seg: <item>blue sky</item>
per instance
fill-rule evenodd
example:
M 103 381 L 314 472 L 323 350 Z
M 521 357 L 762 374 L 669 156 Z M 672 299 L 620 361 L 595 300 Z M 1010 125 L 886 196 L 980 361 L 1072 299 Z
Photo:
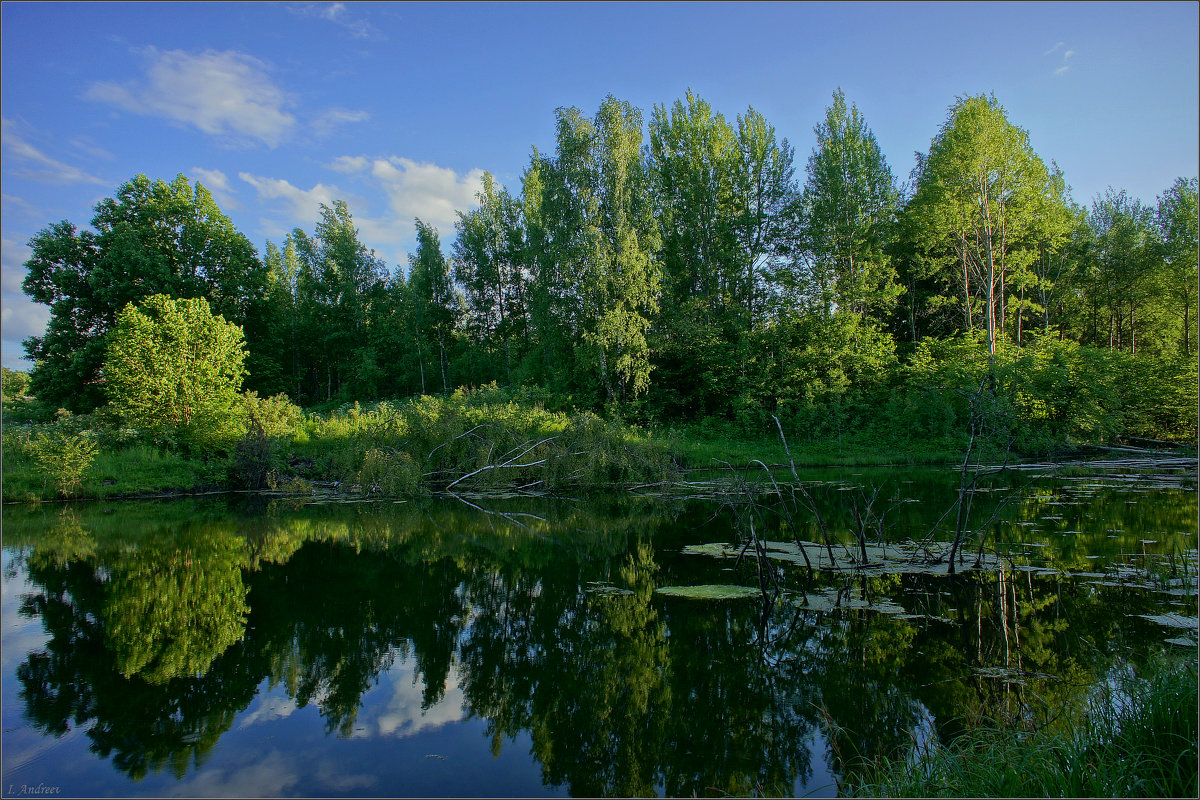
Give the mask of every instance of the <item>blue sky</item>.
M 813 129 L 839 86 L 865 115 L 898 178 L 907 178 L 915 151 L 926 151 L 956 96 L 993 92 L 1045 160 L 1059 163 L 1078 202 L 1087 202 L 1111 184 L 1151 203 L 1176 177 L 1197 175 L 1198 103 L 1197 3 L 217 3 L 4 3 L 2 9 L 2 101 L 3 364 L 23 368 L 20 340 L 43 330 L 48 310 L 29 302 L 19 290 L 31 235 L 62 218 L 86 227 L 95 204 L 137 173 L 168 180 L 181 172 L 209 187 L 227 215 L 261 250 L 296 226 L 312 232 L 320 203 L 346 199 L 365 243 L 394 269 L 414 246 L 414 216 L 436 225 L 448 250 L 456 211 L 469 209 L 483 170 L 515 189 L 533 146 L 552 152 L 555 108 L 574 105 L 592 114 L 609 92 L 649 113 L 655 104 L 671 104 L 690 87 L 730 119 L 753 105 L 795 147 L 798 178 L 814 143 Z

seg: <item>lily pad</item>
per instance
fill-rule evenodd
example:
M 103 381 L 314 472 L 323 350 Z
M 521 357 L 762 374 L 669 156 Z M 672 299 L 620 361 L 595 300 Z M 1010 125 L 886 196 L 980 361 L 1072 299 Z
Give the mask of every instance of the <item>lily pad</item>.
M 1197 629 L 1200 625 L 1200 620 L 1196 617 L 1187 617 L 1179 614 L 1171 613 L 1156 615 L 1134 615 L 1167 627 L 1183 629 Z
M 1177 637 L 1175 638 L 1167 639 L 1165 643 L 1186 647 L 1198 647 L 1198 642 L 1194 639 L 1190 639 L 1183 637 Z
M 738 599 L 762 595 L 759 588 L 735 585 L 708 584 L 710 585 L 686 586 L 671 586 L 659 587 L 655 589 L 656 593 L 668 596 L 715 600 Z
M 598 595 L 611 597 L 621 595 L 629 595 L 634 594 L 634 590 L 630 589 L 623 589 L 619 587 L 591 587 L 586 590 L 589 595 Z

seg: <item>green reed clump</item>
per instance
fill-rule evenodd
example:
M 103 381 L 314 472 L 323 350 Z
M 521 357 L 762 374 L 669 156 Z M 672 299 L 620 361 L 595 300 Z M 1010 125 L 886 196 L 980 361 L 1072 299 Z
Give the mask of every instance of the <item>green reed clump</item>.
M 292 443 L 293 456 L 314 462 L 313 478 L 354 484 L 364 494 L 403 495 L 432 490 L 469 491 L 505 490 L 558 491 L 653 483 L 674 476 L 674 462 L 666 444 L 626 425 L 587 413 L 567 414 L 516 401 L 491 387 L 440 397 L 422 396 L 397 405 L 381 403 L 367 408 L 357 403 L 337 409 L 326 418 L 311 415 L 302 422 Z
M 948 745 L 936 744 L 906 761 L 887 760 L 865 764 L 856 780 L 849 781 L 842 791 L 857 796 L 924 797 L 1125 797 L 1138 796 L 1197 797 L 1197 668 L 1195 662 L 1151 666 L 1145 676 L 1123 673 L 1092 693 L 1079 723 L 1067 731 L 1044 728 L 1031 734 L 995 728 L 979 728 L 960 737 Z

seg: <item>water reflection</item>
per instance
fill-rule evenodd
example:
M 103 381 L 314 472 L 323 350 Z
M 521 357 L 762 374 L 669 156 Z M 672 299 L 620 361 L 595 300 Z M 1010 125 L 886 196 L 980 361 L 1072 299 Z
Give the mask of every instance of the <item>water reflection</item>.
M 116 505 L 70 511 L 4 510 L 5 543 L 28 582 L 19 613 L 40 622 L 50 638 L 27 653 L 16 670 L 22 711 L 32 728 L 51 737 L 85 729 L 91 751 L 136 781 L 152 773 L 199 774 L 222 736 L 269 722 L 306 723 L 313 708 L 331 740 L 415 739 L 468 719 L 482 719 L 493 756 L 526 742 L 543 784 L 588 796 L 802 794 L 828 769 L 840 781 L 856 758 L 906 752 L 915 736 L 952 737 L 978 718 L 1040 725 L 1119 658 L 1134 660 L 1165 646 L 1163 630 L 1143 617 L 1169 608 L 1195 616 L 1195 597 L 1016 570 L 933 575 L 823 576 L 819 588 L 836 595 L 891 598 L 908 613 L 670 597 L 654 594 L 656 586 L 754 581 L 724 561 L 680 554 L 683 544 L 720 540 L 729 530 L 707 505 L 650 503 L 506 505 L 510 519 L 460 505 L 254 505 L 190 502 Z M 1195 579 L 1195 494 L 1167 490 L 1132 514 L 1123 494 L 1095 490 L 1085 495 L 1034 494 L 997 522 L 997 542 L 1013 548 L 1042 544 L 1046 563 L 1088 568 L 1138 547 L 1190 556 Z M 325 785 L 387 795 L 412 791 L 381 764 L 374 775 L 330 777 Z M 326 757 L 317 744 L 299 754 L 317 762 Z M 910 525 L 929 527 L 914 503 Z M 278 791 L 315 793 L 289 783 Z M 808 578 L 790 572 L 793 589 Z

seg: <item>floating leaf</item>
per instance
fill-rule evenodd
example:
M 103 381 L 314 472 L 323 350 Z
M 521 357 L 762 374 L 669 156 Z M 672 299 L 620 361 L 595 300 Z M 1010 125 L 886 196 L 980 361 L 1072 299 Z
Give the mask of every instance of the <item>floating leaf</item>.
M 1196 617 L 1187 617 L 1179 614 L 1171 613 L 1156 615 L 1131 615 L 1137 616 L 1167 627 L 1186 629 L 1197 629 L 1200 625 L 1200 620 Z
M 687 586 L 673 586 L 659 587 L 655 589 L 656 593 L 668 596 L 715 600 L 736 599 L 756 596 L 760 596 L 761 592 L 758 588 L 736 585 L 731 585 L 709 584 L 711 585 Z
M 592 586 L 585 590 L 588 594 L 592 594 L 602 596 L 615 596 L 630 595 L 634 594 L 633 590 L 609 585 Z

